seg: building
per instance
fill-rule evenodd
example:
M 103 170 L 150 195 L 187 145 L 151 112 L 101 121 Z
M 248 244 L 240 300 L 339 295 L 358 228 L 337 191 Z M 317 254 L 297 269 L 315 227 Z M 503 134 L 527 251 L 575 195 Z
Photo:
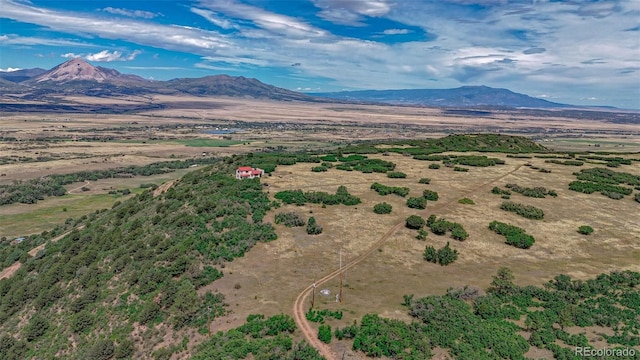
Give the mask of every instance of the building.
M 264 170 L 258 168 L 254 168 L 247 166 L 241 166 L 243 167 L 238 167 L 236 171 L 236 178 L 239 179 L 243 179 L 247 178 L 252 179 L 257 177 L 259 178 L 263 176 L 264 174 Z

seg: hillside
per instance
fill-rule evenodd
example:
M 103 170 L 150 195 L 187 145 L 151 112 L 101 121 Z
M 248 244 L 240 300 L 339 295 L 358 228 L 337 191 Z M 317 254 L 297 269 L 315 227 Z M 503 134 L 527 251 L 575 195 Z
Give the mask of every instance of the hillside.
M 92 355 L 107 348 L 118 358 L 131 356 L 135 352 L 152 354 L 161 335 L 145 334 L 145 341 L 133 341 L 140 328 L 156 324 L 166 332 L 185 335 L 188 329 L 201 329 L 206 325 L 207 311 L 212 319 L 227 312 L 223 294 L 207 292 L 199 295 L 197 290 L 223 276 L 220 265 L 244 254 L 257 242 L 274 240 L 276 235 L 271 224 L 261 222 L 271 205 L 258 180 L 238 182 L 231 175 L 234 164 L 220 163 L 210 168 L 190 173 L 165 192 L 155 197 L 151 190 L 130 200 L 117 204 L 111 209 L 96 212 L 75 221 L 69 221 L 66 226 L 28 238 L 22 246 L 34 246 L 67 231 L 71 232 L 57 242 L 48 245 L 34 256 L 21 255 L 23 266 L 11 279 L 0 281 L 0 327 L 4 334 L 11 333 L 17 336 L 6 359 L 65 357 L 73 359 L 99 358 Z M 21 321 L 25 316 L 29 317 L 29 322 Z
M 514 107 L 537 108 L 559 108 L 567 105 L 555 103 L 521 94 L 505 89 L 492 88 L 485 86 L 465 86 L 460 88 L 450 89 L 417 89 L 349 91 L 325 93 L 312 93 L 311 95 L 346 101 L 369 103 L 382 103 L 400 105 L 414 105 L 444 107 Z

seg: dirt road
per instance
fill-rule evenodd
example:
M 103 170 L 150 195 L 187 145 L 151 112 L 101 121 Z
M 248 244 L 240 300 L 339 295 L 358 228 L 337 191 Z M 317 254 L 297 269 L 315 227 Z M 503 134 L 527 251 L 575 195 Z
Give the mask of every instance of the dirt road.
M 294 303 L 293 310 L 294 320 L 309 344 L 315 348 L 318 352 L 328 360 L 336 360 L 337 358 L 327 345 L 319 340 L 315 331 L 307 320 L 305 315 L 307 310 L 307 299 L 309 295 L 314 288 L 314 284 L 311 284 L 299 294 Z M 365 252 L 352 259 L 342 267 L 342 270 L 337 269 L 315 281 L 315 287 L 319 286 L 340 275 L 341 271 L 345 271 L 355 266 L 377 250 L 381 246 L 396 232 L 405 226 L 405 222 L 403 221 L 398 223 L 391 228 Z M 524 165 L 522 164 L 517 166 L 512 170 L 488 182 L 474 188 L 462 195 L 463 197 L 471 195 L 476 192 L 492 185 L 517 171 Z M 425 217 L 442 208 L 456 206 L 458 199 L 453 199 L 449 201 L 424 210 L 421 215 Z
M 0 272 L 0 279 L 10 278 L 12 276 L 21 268 L 22 264 L 20 261 L 16 261 L 11 265 Z M 50 240 L 30 250 L 28 253 L 32 257 L 36 255 L 39 251 L 44 249 L 47 243 L 52 242 L 56 242 L 71 233 L 74 230 L 71 230 Z M 83 224 L 75 229 L 80 230 L 85 227 Z

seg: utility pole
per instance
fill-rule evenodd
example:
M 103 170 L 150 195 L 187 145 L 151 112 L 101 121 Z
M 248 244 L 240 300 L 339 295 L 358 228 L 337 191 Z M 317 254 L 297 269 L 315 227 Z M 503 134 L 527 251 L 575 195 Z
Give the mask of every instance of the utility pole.
M 208 336 L 211 337 L 211 332 L 210 319 L 211 307 L 208 307 L 207 318 L 207 324 Z
M 342 249 L 340 249 L 339 253 L 339 257 L 340 279 L 339 297 L 339 301 L 341 304 L 342 300 L 342 291 L 343 281 L 342 262 Z

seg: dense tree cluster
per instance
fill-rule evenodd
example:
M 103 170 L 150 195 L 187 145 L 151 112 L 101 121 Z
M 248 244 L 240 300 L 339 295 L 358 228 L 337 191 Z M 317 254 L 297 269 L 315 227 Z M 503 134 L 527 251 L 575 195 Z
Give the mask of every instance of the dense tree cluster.
M 371 185 L 370 188 L 375 191 L 380 195 L 385 196 L 389 194 L 394 194 L 403 197 L 407 196 L 411 190 L 407 187 L 397 187 L 384 185 L 376 182 Z
M 384 356 L 395 359 L 429 359 L 435 347 L 447 350 L 451 357 L 458 359 L 524 359 L 531 346 L 551 351 L 555 359 L 576 359 L 575 347 L 593 346 L 583 332 L 576 333 L 565 330 L 567 326 L 587 327 L 598 326 L 607 328 L 607 334 L 598 335 L 607 343 L 607 348 L 640 346 L 640 324 L 637 320 L 637 315 L 640 311 L 640 302 L 637 295 L 640 285 L 640 272 L 616 272 L 585 281 L 573 280 L 567 275 L 558 275 L 543 287 L 528 286 L 522 287 L 515 284 L 513 275 L 509 269 L 502 267 L 494 278 L 486 295 L 480 296 L 477 291 L 453 290 L 442 296 L 432 296 L 416 299 L 411 295 L 404 295 L 404 303 L 414 320 L 409 324 L 396 320 L 384 319 L 374 314 L 364 315 L 359 326 L 349 326 L 335 332 L 344 338 L 354 338 L 353 349 L 373 357 Z M 523 319 L 524 325 L 515 325 L 514 320 Z
M 452 155 L 415 155 L 413 158 L 417 160 L 437 161 L 441 161 L 445 164 L 453 165 L 453 164 L 470 166 L 477 167 L 486 167 L 505 164 L 504 160 L 496 158 L 490 158 L 486 156 L 470 155 Z
M 247 163 L 247 158 L 237 158 L 237 162 L 220 161 L 212 168 L 201 168 L 186 175 L 165 192 L 155 198 L 150 190 L 125 201 L 116 203 L 111 210 L 97 211 L 76 221 L 70 221 L 68 227 L 83 225 L 55 243 L 49 243 L 45 249 L 33 257 L 21 255 L 22 267 L 11 278 L 0 281 L 0 330 L 9 331 L 28 342 L 17 342 L 9 352 L 18 352 L 25 345 L 31 357 L 52 358 L 60 351 L 67 351 L 71 358 L 74 354 L 109 353 L 106 344 L 98 345 L 101 339 L 108 338 L 114 343 L 113 355 L 127 353 L 131 345 L 129 335 L 135 322 L 152 326 L 160 321 L 176 329 L 187 327 L 203 329 L 208 314 L 212 319 L 226 313 L 223 295 L 218 293 L 198 292 L 200 288 L 220 278 L 223 273 L 214 266 L 243 255 L 257 242 L 274 240 L 276 236 L 273 225 L 261 222 L 273 203 L 264 191 L 259 179 L 236 180 L 232 175 L 239 163 Z M 64 231 L 59 229 L 24 240 L 25 246 L 33 245 L 57 235 Z M 18 325 L 20 314 L 30 308 L 37 308 L 39 317 L 24 325 Z M 109 289 L 119 288 L 117 297 Z M 75 345 L 71 346 L 68 339 L 74 339 Z M 252 160 L 259 161 L 257 154 Z
M 526 234 L 525 230 L 516 226 L 496 221 L 494 221 L 489 224 L 489 229 L 497 233 L 506 237 L 506 244 L 514 246 L 523 249 L 528 249 L 534 244 L 535 240 L 533 236 Z
M 457 260 L 458 254 L 457 250 L 451 248 L 448 241 L 445 246 L 439 249 L 436 249 L 432 246 L 427 245 L 423 254 L 423 258 L 428 262 L 437 263 L 443 266 L 449 265 Z
M 335 194 L 330 194 L 325 192 L 315 191 L 304 192 L 301 190 L 287 190 L 276 193 L 274 197 L 286 204 L 304 205 L 306 203 L 311 203 L 329 205 L 336 205 L 341 204 L 350 206 L 359 204 L 362 201 L 357 197 L 349 193 L 345 186 L 339 186 Z
M 244 325 L 226 332 L 218 332 L 198 346 L 191 359 L 198 360 L 223 359 L 235 360 L 246 359 L 251 355 L 254 359 L 309 360 L 319 360 L 323 359 L 316 350 L 305 342 L 294 344 L 291 334 L 296 330 L 295 321 L 288 315 L 278 315 L 265 319 L 263 315 L 250 315 Z
M 574 174 L 578 180 L 574 181 L 569 184 L 569 189 L 575 191 L 590 194 L 594 192 L 598 192 L 613 199 L 621 199 L 625 195 L 630 195 L 633 189 L 621 185 L 640 186 L 640 176 L 622 172 L 616 172 L 609 169 L 601 168 L 592 168 L 590 169 L 584 169 Z
M 509 201 L 504 201 L 499 208 L 506 211 L 513 212 L 523 217 L 530 219 L 534 219 L 539 220 L 544 218 L 544 214 L 543 210 L 535 207 L 531 205 L 526 205 Z

